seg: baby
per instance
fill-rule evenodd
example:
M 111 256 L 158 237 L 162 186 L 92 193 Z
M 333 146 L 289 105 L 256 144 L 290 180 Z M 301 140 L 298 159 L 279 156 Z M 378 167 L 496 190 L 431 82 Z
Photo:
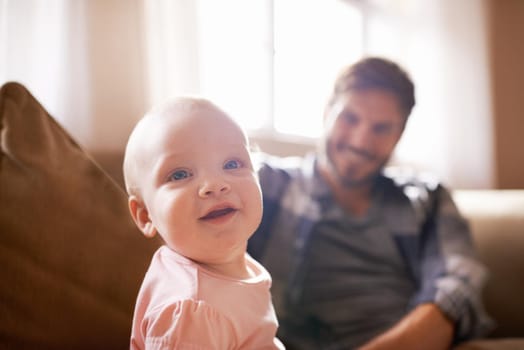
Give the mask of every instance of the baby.
M 205 99 L 182 97 L 171 101 L 147 114 L 140 120 L 131 134 L 125 151 L 124 172 L 129 207 L 133 220 L 147 238 L 159 233 L 165 243 L 154 255 L 141 287 L 136 303 L 131 338 L 131 349 L 284 349 L 276 336 L 277 322 L 270 296 L 271 277 L 263 267 L 246 253 L 247 241 L 260 223 L 262 212 L 261 192 L 256 173 L 253 168 L 246 134 L 224 111 Z

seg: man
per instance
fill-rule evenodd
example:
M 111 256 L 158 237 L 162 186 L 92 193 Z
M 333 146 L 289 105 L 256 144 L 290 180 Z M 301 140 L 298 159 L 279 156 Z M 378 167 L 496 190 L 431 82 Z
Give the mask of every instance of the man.
M 288 160 L 267 158 L 262 164 L 259 173 L 264 199 L 264 216 L 260 228 L 250 240 L 248 251 L 271 272 L 273 279 L 272 295 L 280 324 L 279 336 L 290 349 L 447 349 L 454 343 L 481 335 L 489 328 L 490 322 L 481 305 L 480 294 L 485 278 L 484 268 L 476 260 L 467 223 L 459 214 L 448 191 L 430 178 L 421 179 L 401 172 L 390 172 L 385 166 L 402 134 L 415 101 L 413 84 L 408 75 L 396 64 L 383 58 L 365 58 L 342 71 L 336 80 L 332 94 L 324 113 L 324 133 L 316 155 L 304 158 L 294 166 Z

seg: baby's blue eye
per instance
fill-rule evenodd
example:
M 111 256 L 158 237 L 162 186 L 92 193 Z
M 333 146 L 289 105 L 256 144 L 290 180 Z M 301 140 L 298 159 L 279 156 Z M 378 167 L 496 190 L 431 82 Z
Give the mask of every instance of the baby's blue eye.
M 241 163 L 237 160 L 228 160 L 224 165 L 224 169 L 236 169 L 241 167 Z
M 184 179 L 192 175 L 191 174 L 189 171 L 185 170 L 176 170 L 170 175 L 169 179 L 175 181 Z

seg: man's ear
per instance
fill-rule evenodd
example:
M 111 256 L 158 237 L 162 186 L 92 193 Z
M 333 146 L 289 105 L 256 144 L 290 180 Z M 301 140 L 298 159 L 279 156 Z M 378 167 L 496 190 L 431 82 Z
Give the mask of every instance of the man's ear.
M 323 118 L 323 122 L 325 123 L 329 113 L 330 113 L 332 107 L 332 103 L 327 103 L 324 105 L 322 117 Z
M 133 219 L 138 228 L 139 228 L 146 237 L 150 238 L 154 237 L 156 233 L 156 229 L 150 219 L 148 211 L 144 203 L 138 197 L 134 195 L 130 195 L 128 199 L 128 205 Z
M 334 115 L 332 115 L 336 112 L 334 111 L 335 105 L 335 101 L 330 101 L 326 104 L 325 104 L 323 112 L 323 120 L 322 118 L 323 124 L 323 128 L 326 130 L 330 128 L 334 122 Z

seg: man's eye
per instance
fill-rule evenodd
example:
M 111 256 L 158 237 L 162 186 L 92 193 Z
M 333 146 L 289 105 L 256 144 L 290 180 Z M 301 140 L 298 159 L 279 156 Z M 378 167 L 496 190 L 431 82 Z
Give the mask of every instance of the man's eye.
M 381 124 L 373 127 L 373 130 L 375 134 L 380 135 L 386 135 L 392 132 L 393 128 L 392 125 L 386 124 L 383 125 Z
M 187 178 L 191 176 L 191 174 L 189 171 L 185 170 L 176 170 L 170 175 L 169 179 L 174 181 L 181 180 Z
M 224 169 L 236 169 L 241 167 L 242 165 L 240 161 L 236 160 L 228 160 L 224 165 Z
M 355 125 L 358 124 L 359 120 L 357 116 L 355 114 L 351 113 L 345 113 L 341 115 L 343 116 L 342 117 L 345 121 L 347 123 L 351 125 Z

